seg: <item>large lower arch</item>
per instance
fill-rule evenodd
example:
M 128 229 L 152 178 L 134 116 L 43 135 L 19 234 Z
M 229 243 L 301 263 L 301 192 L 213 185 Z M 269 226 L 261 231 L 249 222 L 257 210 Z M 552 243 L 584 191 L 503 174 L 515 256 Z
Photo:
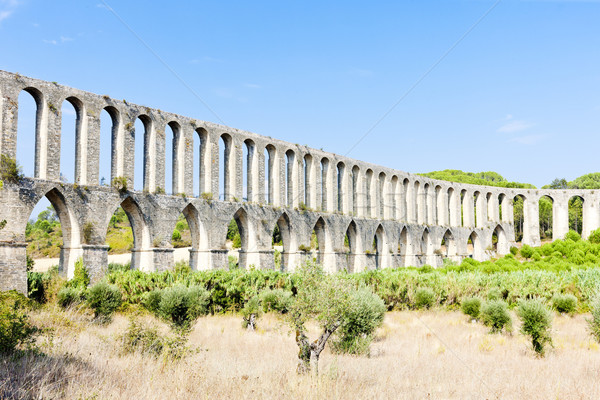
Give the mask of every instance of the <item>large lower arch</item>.
M 280 271 L 292 271 L 296 265 L 296 260 L 295 258 L 297 246 L 296 239 L 293 234 L 291 227 L 291 222 L 289 216 L 284 212 L 278 219 L 276 223 L 280 233 L 282 241 L 283 249 L 281 256 L 281 264 Z
M 375 246 L 375 269 L 380 269 L 388 267 L 387 256 L 389 252 L 389 247 L 386 236 L 385 231 L 381 223 L 377 228 L 374 236 Z
M 191 239 L 191 245 L 189 262 L 190 266 L 193 270 L 202 270 L 209 269 L 210 261 L 208 239 L 204 225 L 200 219 L 198 210 L 190 202 L 182 211 L 190 229 Z
M 479 261 L 483 261 L 483 249 L 482 242 L 478 235 L 476 231 L 472 231 L 467 240 L 467 255 L 472 258 Z
M 335 266 L 329 262 L 329 255 L 331 247 L 331 239 L 326 225 L 323 217 L 319 217 L 315 223 L 313 230 L 316 236 L 317 242 L 318 247 L 316 257 L 317 262 L 322 265 L 326 272 L 335 272 Z
M 60 252 L 59 271 L 69 279 L 73 278 L 74 274 L 74 269 L 75 263 L 83 254 L 81 243 L 80 227 L 74 212 L 70 209 L 64 196 L 57 188 L 53 188 L 44 194 L 49 201 L 54 209 L 61 225 L 63 244 Z
M 454 235 L 450 229 L 447 229 L 444 234 L 442 238 L 442 243 L 440 248 L 442 251 L 442 257 L 450 259 L 455 259 L 457 255 L 457 246 L 456 241 Z
M 508 254 L 510 251 L 510 244 L 508 240 L 507 235 L 501 225 L 497 225 L 493 232 L 492 239 L 492 245 L 494 249 L 497 254 L 502 256 Z M 494 241 L 494 235 L 496 240 Z
M 408 258 L 408 251 L 409 247 L 408 238 L 408 231 L 406 227 L 403 227 L 400 233 L 398 245 L 398 254 L 400 258 L 398 264 L 402 266 L 409 266 L 411 262 Z
M 346 253 L 346 269 L 348 273 L 358 272 L 357 261 L 356 255 L 360 253 L 359 238 L 357 231 L 357 226 L 355 222 L 351 221 L 346 230 L 345 237 L 345 241 L 347 238 L 348 244 L 348 250 Z
M 421 264 L 428 263 L 432 263 L 431 260 L 433 253 L 433 247 L 432 236 L 427 228 L 423 232 L 420 243 L 420 251 L 419 253 L 421 261 Z
M 144 218 L 143 214 L 135 200 L 128 196 L 120 205 L 126 213 L 132 228 L 133 236 L 133 246 L 131 258 L 131 268 L 146 271 L 151 271 L 153 268 L 153 257 L 151 245 L 149 229 Z
M 242 207 L 236 211 L 233 217 L 238 227 L 241 244 L 238 263 L 240 268 L 246 269 L 250 265 L 258 265 L 258 257 L 256 235 L 251 225 L 246 211 Z

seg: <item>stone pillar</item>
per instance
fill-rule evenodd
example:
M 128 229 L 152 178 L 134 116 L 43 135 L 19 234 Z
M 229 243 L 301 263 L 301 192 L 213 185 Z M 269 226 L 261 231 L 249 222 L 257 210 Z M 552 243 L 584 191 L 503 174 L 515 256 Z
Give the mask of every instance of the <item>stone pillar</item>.
M 286 173 L 287 169 L 286 162 L 286 154 L 278 149 L 277 155 L 277 163 L 278 161 L 276 172 L 278 179 L 277 191 L 278 195 L 277 197 L 278 199 L 276 203 L 278 207 L 287 206 L 286 185 Z
M 257 182 L 257 187 L 258 189 L 257 196 L 254 196 L 254 201 L 265 205 L 268 201 L 266 190 L 265 191 L 267 177 L 265 174 L 265 168 L 267 160 L 265 160 L 264 150 L 263 148 L 261 152 L 257 150 L 256 155 L 258 167 Z
M 259 257 L 260 269 L 265 270 L 274 270 L 275 268 L 274 257 L 274 251 L 275 250 L 272 249 L 268 250 L 259 250 L 258 253 Z
M 436 217 L 435 212 L 435 204 L 434 200 L 435 196 L 435 191 L 433 186 L 429 185 L 425 191 L 425 199 L 427 211 L 426 222 L 429 225 L 435 225 L 436 221 L 435 222 Z
M 244 161 L 243 152 L 243 148 L 244 144 L 239 141 L 234 139 L 232 142 L 232 153 L 233 159 L 231 163 L 232 167 L 231 175 L 232 179 L 232 197 L 239 201 L 243 201 L 244 194 L 243 185 L 244 178 L 243 175 L 244 173 L 248 174 L 248 171 L 244 169 L 243 165 Z
M 449 203 L 449 209 L 450 219 L 449 217 L 450 226 L 457 227 L 461 227 L 461 206 L 460 195 L 457 190 L 453 189 L 452 193 L 450 194 Z
M 417 211 L 417 224 L 427 224 L 427 213 L 426 194 L 424 184 L 420 184 L 418 188 L 416 195 Z
M 26 251 L 27 243 L 23 242 L 6 242 L 4 241 L 0 243 L 0 291 L 15 290 L 27 296 L 28 290 L 27 284 L 26 259 Z
M 409 182 L 407 186 L 406 195 L 406 201 L 407 223 L 417 223 L 417 216 L 418 212 L 417 207 L 417 193 L 415 193 L 414 184 L 413 182 Z
M 86 268 L 90 278 L 90 284 L 96 283 L 102 279 L 107 272 L 108 264 L 108 253 L 109 245 L 88 245 L 84 244 L 82 247 L 82 251 L 83 263 Z
M 228 269 L 228 250 L 224 249 L 211 249 L 210 252 L 210 257 L 211 269 Z
M 85 183 L 81 183 L 84 185 L 99 185 L 99 168 L 100 146 L 100 111 L 96 110 L 91 110 L 84 104 L 83 109 L 84 119 L 82 122 L 82 133 L 85 132 L 85 137 L 87 144 L 83 147 L 86 157 L 83 161 L 85 169 L 82 173 L 85 177 Z
M 189 196 L 194 197 L 203 192 L 200 179 L 198 187 L 199 192 L 194 192 L 194 181 L 200 178 L 200 171 L 196 171 L 194 165 L 194 157 L 200 157 L 200 148 L 196 149 L 194 146 L 194 138 L 195 132 L 185 124 L 180 130 L 180 150 L 179 155 L 182 159 L 179 164 L 183 170 L 181 173 L 183 177 L 183 186 L 178 190 Z M 203 170 L 200 162 L 199 161 L 200 170 Z M 173 192 L 175 196 L 178 192 Z
M 365 203 L 366 197 L 365 195 L 366 191 L 366 187 L 365 183 L 364 174 L 362 171 L 358 170 L 356 177 L 355 197 L 356 201 L 356 215 L 359 217 L 363 217 L 367 214 L 365 213 L 366 207 L 366 201 Z
M 505 195 L 503 199 L 502 200 L 502 222 L 509 223 L 513 225 L 514 225 L 514 212 L 513 199 Z
M 552 238 L 553 240 L 562 239 L 564 238 L 569 229 L 568 198 L 566 197 L 555 196 L 553 199 L 553 217 Z
M 447 226 L 449 225 L 448 204 L 448 199 L 447 190 L 442 189 L 436 192 L 438 197 L 436 207 L 437 205 L 437 225 Z
M 463 226 L 468 227 L 475 227 L 474 218 L 474 197 L 472 192 L 466 191 L 462 200 Z
M 154 271 L 160 272 L 172 269 L 174 265 L 174 248 L 153 248 L 152 251 L 154 267 Z
M 61 104 L 58 103 L 59 99 L 58 96 L 49 95 L 46 102 L 42 106 L 42 119 L 39 131 L 36 127 L 36 148 L 39 148 L 39 160 L 36 156 L 36 165 L 39 164 L 37 178 L 59 181 L 60 177 L 61 131 Z M 47 158 L 43 161 L 44 152 Z
M 541 243 L 539 231 L 539 203 L 537 199 L 533 199 L 530 197 L 525 199 L 523 208 L 524 208 L 523 237 L 523 244 L 527 244 L 531 246 L 539 246 Z
M 478 193 L 476 200 L 476 227 L 484 227 L 487 222 L 487 202 L 484 193 Z
M 203 270 L 207 270 L 211 269 L 211 250 L 200 250 L 192 248 L 193 249 L 189 249 L 190 255 L 190 265 L 191 269 L 196 271 Z
M 128 117 L 123 121 L 124 125 L 123 131 L 122 142 L 124 150 L 121 153 L 119 160 L 122 160 L 122 170 L 123 174 L 117 176 L 122 176 L 127 179 L 130 190 L 134 190 L 135 184 L 134 177 L 135 159 L 144 159 L 144 154 L 135 154 L 135 140 L 142 141 L 144 140 L 144 132 L 135 132 L 135 120 Z
M 500 223 L 499 209 L 499 205 L 498 198 L 496 194 L 492 194 L 488 199 L 488 220 L 492 222 L 495 225 L 499 223 Z
M 583 202 L 583 217 L 582 236 L 585 240 L 589 237 L 590 233 L 599 228 L 600 226 L 600 211 L 597 203 L 592 196 L 587 196 Z

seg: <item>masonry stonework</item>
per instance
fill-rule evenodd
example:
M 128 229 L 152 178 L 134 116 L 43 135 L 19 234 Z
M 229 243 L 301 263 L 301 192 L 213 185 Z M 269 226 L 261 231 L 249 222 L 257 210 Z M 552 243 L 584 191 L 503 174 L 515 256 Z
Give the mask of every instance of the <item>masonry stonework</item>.
M 35 153 L 35 174 L 16 184 L 6 182 L 0 193 L 0 219 L 8 222 L 0 232 L 0 289 L 27 292 L 25 227 L 35 205 L 44 195 L 54 205 L 64 231 L 59 270 L 68 278 L 72 277 L 76 259 L 82 258 L 94 282 L 102 278 L 107 268 L 106 232 L 112 215 L 119 206 L 124 209 L 132 226 L 134 240 L 131 267 L 145 271 L 158 271 L 173 267 L 173 252 L 170 239 L 178 217 L 183 212 L 191 231 L 190 265 L 194 270 L 227 268 L 226 233 L 230 219 L 237 220 L 242 241 L 238 267 L 275 268 L 272 232 L 277 224 L 283 237 L 282 270 L 289 271 L 313 256 L 330 272 L 424 265 L 440 266 L 445 258 L 458 261 L 468 256 L 480 260 L 507 254 L 515 239 L 513 200 L 520 196 L 524 201 L 523 244 L 540 245 L 538 200 L 545 195 L 553 200 L 554 226 L 553 239 L 563 238 L 568 230 L 568 200 L 576 195 L 583 199 L 583 236 L 600 227 L 599 194 L 592 190 L 547 190 L 501 188 L 439 181 L 197 119 L 190 118 L 35 79 L 0 70 L 0 153 L 15 159 L 17 140 L 29 140 Z M 68 100 L 76 109 L 75 183 L 60 182 L 61 104 Z M 125 177 L 128 188 L 115 189 L 99 182 L 100 114 L 105 110 L 111 117 L 111 178 Z M 35 138 L 17 137 L 19 93 L 28 92 L 37 104 Z M 134 191 L 134 165 L 143 162 L 143 191 Z M 172 186 L 167 189 L 165 175 L 167 162 L 172 166 Z M 313 230 L 318 238 L 318 252 L 309 252 Z M 144 141 L 143 154 L 135 154 L 135 140 Z M 135 132 L 135 121 L 140 120 L 143 132 Z M 167 141 L 171 141 L 172 154 L 165 154 Z M 200 190 L 194 194 L 194 181 Z M 195 158 L 200 168 L 195 170 Z

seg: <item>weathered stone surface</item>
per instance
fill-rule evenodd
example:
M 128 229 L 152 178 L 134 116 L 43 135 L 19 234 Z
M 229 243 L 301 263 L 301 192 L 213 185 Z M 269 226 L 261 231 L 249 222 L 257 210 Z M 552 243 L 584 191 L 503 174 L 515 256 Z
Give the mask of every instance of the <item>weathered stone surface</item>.
M 131 221 L 134 237 L 131 267 L 147 271 L 164 270 L 173 266 L 173 254 L 170 239 L 179 214 L 185 214 L 192 234 L 191 267 L 196 269 L 227 268 L 226 234 L 229 221 L 234 217 L 240 226 L 242 244 L 238 266 L 272 269 L 275 265 L 271 240 L 274 227 L 278 224 L 283 238 L 282 269 L 291 270 L 308 258 L 315 257 L 331 272 L 342 270 L 357 271 L 368 269 L 429 264 L 438 267 L 446 257 L 456 261 L 468 256 L 483 260 L 494 254 L 506 254 L 514 240 L 513 199 L 518 195 L 524 199 L 523 243 L 539 245 L 538 200 L 545 194 L 554 201 L 554 238 L 562 238 L 568 229 L 568 199 L 578 195 L 584 200 L 583 219 L 583 237 L 600 226 L 599 195 L 593 190 L 561 190 L 513 189 L 462 184 L 435 180 L 220 125 L 157 110 L 0 70 L 0 154 L 15 158 L 17 140 L 29 140 L 35 153 L 35 175 L 17 184 L 6 183 L 0 193 L 0 220 L 8 220 L 0 234 L 0 290 L 13 289 L 26 292 L 25 226 L 35 205 L 45 195 L 53 205 L 62 225 L 64 245 L 61 252 L 61 271 L 71 278 L 76 258 L 82 257 L 94 281 L 100 279 L 107 267 L 106 231 L 116 207 L 122 206 Z M 141 157 L 144 165 L 144 192 L 99 186 L 100 114 L 104 109 L 112 116 L 112 178 L 125 177 L 128 189 L 133 187 L 135 159 Z M 61 105 L 65 99 L 77 109 L 75 184 L 60 183 Z M 17 138 L 18 96 L 23 91 L 30 93 L 38 103 L 35 138 Z M 165 164 L 172 162 L 172 195 L 165 195 Z M 320 248 L 316 254 L 307 253 L 314 229 Z M 135 154 L 135 139 L 144 141 L 144 155 Z M 173 140 L 173 155 L 165 157 L 166 140 Z M 142 120 L 145 131 L 136 133 L 134 127 L 136 119 Z M 194 157 L 199 157 L 200 171 L 194 171 Z M 193 193 L 194 179 L 199 181 L 199 193 Z M 198 135 L 200 149 L 194 149 L 194 135 Z M 173 132 L 173 137 L 166 138 L 167 124 Z M 494 246 L 491 239 L 495 231 L 499 243 Z M 220 165 L 223 170 L 224 184 L 220 184 Z M 224 152 L 219 151 L 220 140 L 224 145 Z M 347 234 L 349 247 L 344 247 Z

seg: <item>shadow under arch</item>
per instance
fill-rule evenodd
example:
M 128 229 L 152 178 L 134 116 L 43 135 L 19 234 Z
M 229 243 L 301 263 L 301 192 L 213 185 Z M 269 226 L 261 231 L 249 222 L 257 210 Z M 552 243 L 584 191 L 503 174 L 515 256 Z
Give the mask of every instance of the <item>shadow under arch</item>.
M 400 258 L 399 265 L 406 267 L 408 262 L 407 259 L 408 250 L 409 242 L 408 230 L 406 226 L 404 226 L 401 231 L 399 236 L 398 247 L 397 251 Z
M 492 234 L 492 245 L 494 249 L 497 254 L 502 256 L 508 254 L 510 251 L 510 245 L 506 234 L 504 230 L 501 225 L 497 225 Z M 494 243 L 493 237 L 496 236 L 496 242 Z
M 191 245 L 189 261 L 190 267 L 193 270 L 208 269 L 208 260 L 204 259 L 200 260 L 199 253 L 202 252 L 206 254 L 208 250 L 208 237 L 204 225 L 201 220 L 197 208 L 190 202 L 182 211 L 190 230 L 191 238 Z M 202 264 L 207 267 L 202 268 Z
M 128 219 L 132 229 L 133 237 L 133 248 L 131 252 L 131 269 L 137 269 L 148 272 L 152 270 L 153 264 L 153 255 L 151 249 L 150 235 L 148 226 L 138 204 L 131 196 L 127 196 L 119 205 L 124 211 Z M 110 219 L 118 207 L 112 213 L 108 215 L 107 227 Z
M 467 255 L 472 258 L 478 261 L 482 261 L 483 257 L 483 250 L 481 240 L 478 235 L 476 231 L 472 231 L 467 240 Z M 469 239 L 471 242 L 471 247 L 469 247 Z
M 294 257 L 297 246 L 296 239 L 292 231 L 291 221 L 287 213 L 283 212 L 278 219 L 275 224 L 278 228 L 281 236 L 283 248 L 280 270 L 281 272 L 294 270 L 295 265 L 295 261 Z
M 244 208 L 240 208 L 234 213 L 233 218 L 237 225 L 240 236 L 241 246 L 239 254 L 238 264 L 240 268 L 246 269 L 249 264 L 253 264 L 258 265 L 254 259 L 247 257 L 251 254 L 253 255 L 256 253 L 257 249 L 255 232 L 251 228 L 247 213 Z
M 444 233 L 442 239 L 441 246 L 440 248 L 442 252 L 442 257 L 451 259 L 457 255 L 457 246 L 456 242 L 455 237 L 451 229 L 447 229 Z
M 387 266 L 385 262 L 385 257 L 388 252 L 388 245 L 385 231 L 382 225 L 380 223 L 376 230 L 374 235 L 376 256 L 375 259 L 375 269 L 379 269 L 384 268 Z
M 432 236 L 429 231 L 426 227 L 423 231 L 421 238 L 419 256 L 421 260 L 421 264 L 427 263 L 429 260 L 429 256 L 433 255 L 433 249 Z
M 329 266 L 326 259 L 326 253 L 328 253 L 330 248 L 330 240 L 326 224 L 323 217 L 319 216 L 313 227 L 317 240 L 318 247 L 317 251 L 317 255 L 316 259 L 318 263 L 322 265 L 327 272 L 334 272 L 329 270 Z
M 359 237 L 356 223 L 353 219 L 349 224 L 347 228 L 345 233 L 345 237 L 348 241 L 348 247 L 349 249 L 346 253 L 346 269 L 348 273 L 351 273 L 359 271 L 356 265 L 356 255 L 360 253 L 362 248 Z

